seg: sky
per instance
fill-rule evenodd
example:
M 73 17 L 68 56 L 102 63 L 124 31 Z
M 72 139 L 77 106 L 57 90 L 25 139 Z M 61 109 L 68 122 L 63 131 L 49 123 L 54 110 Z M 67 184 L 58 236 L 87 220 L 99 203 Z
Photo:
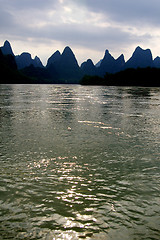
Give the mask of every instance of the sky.
M 10 42 L 15 55 L 19 55 L 23 52 L 27 52 L 31 53 L 33 58 L 37 55 L 42 61 L 45 66 L 48 58 L 58 49 L 62 54 L 65 47 L 69 46 L 75 54 L 79 64 L 88 59 L 92 59 L 95 64 L 104 57 L 105 50 L 108 49 L 111 54 L 114 58 L 118 58 L 123 53 L 127 61 L 138 45 L 144 49 L 150 48 L 154 58 L 160 55 L 160 0 L 136 0 L 132 1 L 126 0 L 0 0 L 0 45 L 1 47 L 6 39 Z

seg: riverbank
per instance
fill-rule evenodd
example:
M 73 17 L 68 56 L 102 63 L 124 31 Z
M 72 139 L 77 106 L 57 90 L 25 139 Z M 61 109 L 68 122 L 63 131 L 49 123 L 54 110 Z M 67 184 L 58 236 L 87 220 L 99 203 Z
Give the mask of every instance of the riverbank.
M 84 76 L 80 82 L 80 84 L 85 85 L 95 85 L 118 86 L 135 86 L 154 87 L 160 87 L 160 69 L 156 68 L 152 68 L 148 67 L 149 68 L 142 68 L 132 69 L 134 68 L 124 70 L 117 73 L 113 74 L 106 73 L 104 77 L 94 76 L 87 76 L 89 75 Z

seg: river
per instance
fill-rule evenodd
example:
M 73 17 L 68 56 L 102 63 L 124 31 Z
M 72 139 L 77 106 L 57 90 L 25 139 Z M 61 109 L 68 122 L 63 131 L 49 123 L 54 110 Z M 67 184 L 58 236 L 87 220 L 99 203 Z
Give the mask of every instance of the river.
M 84 239 L 107 240 L 160 240 L 160 88 L 122 87 L 111 87 L 68 85 L 0 85 L 0 214 L 0 233 L 1 239 L 46 240 L 73 240 Z

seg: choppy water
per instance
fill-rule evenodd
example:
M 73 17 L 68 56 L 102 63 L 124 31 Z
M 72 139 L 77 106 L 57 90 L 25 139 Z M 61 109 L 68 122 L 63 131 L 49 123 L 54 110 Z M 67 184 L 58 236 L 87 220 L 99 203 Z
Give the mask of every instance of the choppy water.
M 32 239 L 55 240 L 99 239 L 108 240 L 160 240 L 160 93 L 159 89 L 153 88 L 94 87 L 65 85 L 0 85 L 0 215 L 0 239 L 21 239 L 28 240 Z

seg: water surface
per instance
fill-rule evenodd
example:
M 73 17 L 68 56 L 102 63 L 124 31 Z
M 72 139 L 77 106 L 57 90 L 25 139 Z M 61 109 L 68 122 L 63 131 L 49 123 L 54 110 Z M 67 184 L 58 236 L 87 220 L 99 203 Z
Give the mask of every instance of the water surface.
M 1 239 L 21 239 L 28 240 L 32 239 L 55 240 L 101 239 L 106 240 L 160 240 L 160 127 L 160 92 L 158 88 L 106 87 L 101 87 L 62 85 L 0 85 L 0 204 L 0 233 Z

